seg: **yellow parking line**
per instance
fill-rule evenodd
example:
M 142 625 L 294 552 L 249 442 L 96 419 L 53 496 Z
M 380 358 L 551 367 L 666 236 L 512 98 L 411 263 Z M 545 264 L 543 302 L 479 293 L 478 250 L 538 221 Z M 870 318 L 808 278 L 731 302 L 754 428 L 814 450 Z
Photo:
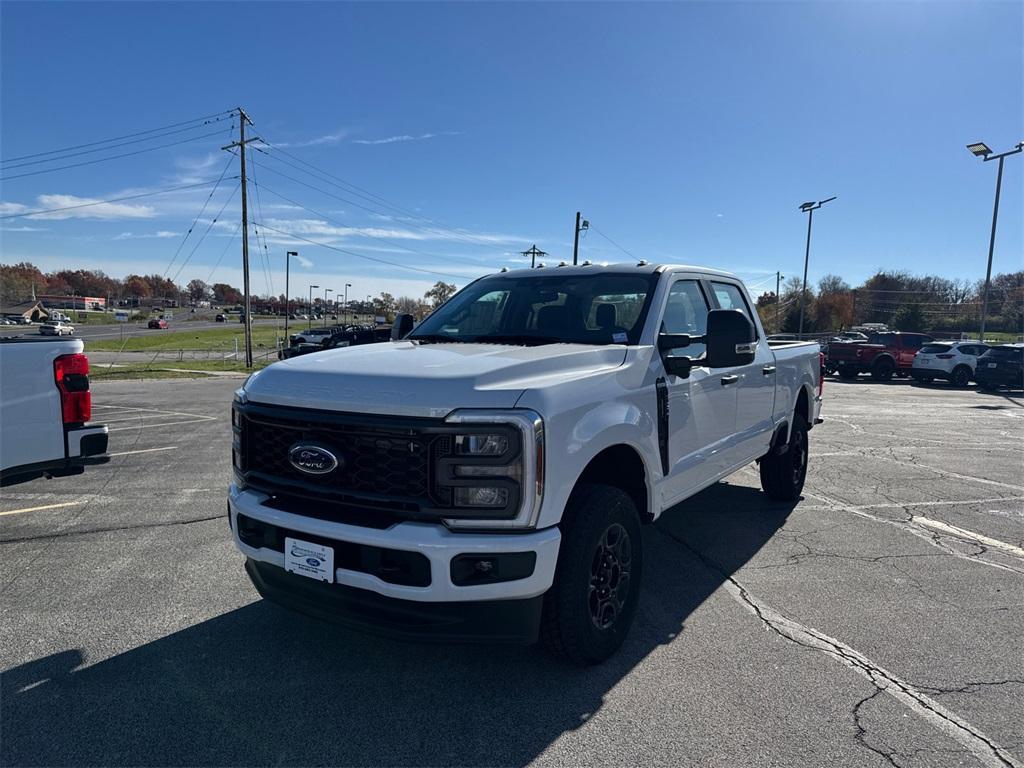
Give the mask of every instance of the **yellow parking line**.
M 71 506 L 84 504 L 86 501 L 75 501 L 73 502 L 69 502 L 46 505 L 15 510 L 0 512 L 0 516 L 5 516 L 17 514 Z

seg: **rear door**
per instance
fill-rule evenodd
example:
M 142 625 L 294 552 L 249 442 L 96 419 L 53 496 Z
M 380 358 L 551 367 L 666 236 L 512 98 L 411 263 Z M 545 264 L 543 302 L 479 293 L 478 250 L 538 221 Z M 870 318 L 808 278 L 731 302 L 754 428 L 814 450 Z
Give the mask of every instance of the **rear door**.
M 665 373 L 664 380 L 668 403 L 667 477 L 665 499 L 669 502 L 712 480 L 727 469 L 726 443 L 734 432 L 737 386 L 723 383 L 723 377 L 730 374 L 726 369 L 711 370 L 702 364 L 706 352 L 704 344 L 695 344 L 669 353 L 689 357 L 695 362 L 687 379 Z M 711 305 L 708 298 L 706 284 L 696 278 L 676 279 L 670 287 L 660 326 L 661 332 L 702 336 L 706 333 L 707 314 Z
M 904 335 L 897 336 L 899 346 L 898 351 L 897 364 L 900 369 L 908 369 L 912 367 L 914 358 L 924 345 L 932 340 L 931 338 L 923 335 L 916 334 Z
M 735 377 L 735 383 L 731 385 L 737 389 L 736 419 L 728 449 L 730 467 L 757 458 L 767 450 L 773 428 L 773 414 L 778 375 L 774 354 L 765 340 L 759 333 L 754 361 L 749 364 L 721 370 L 725 377 Z M 738 283 L 724 279 L 710 281 L 712 295 L 717 309 L 739 309 L 749 318 L 757 333 L 758 324 L 742 288 Z

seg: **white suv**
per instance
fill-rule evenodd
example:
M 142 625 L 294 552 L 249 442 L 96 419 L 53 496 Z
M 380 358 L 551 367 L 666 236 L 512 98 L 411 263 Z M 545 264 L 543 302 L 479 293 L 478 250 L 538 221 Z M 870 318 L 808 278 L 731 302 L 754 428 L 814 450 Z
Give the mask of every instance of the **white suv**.
M 974 375 L 978 357 L 988 350 L 988 346 L 976 341 L 964 341 L 960 342 L 934 342 L 924 345 L 913 360 L 911 375 L 915 381 L 929 383 L 938 378 L 946 379 L 958 387 L 966 387 Z

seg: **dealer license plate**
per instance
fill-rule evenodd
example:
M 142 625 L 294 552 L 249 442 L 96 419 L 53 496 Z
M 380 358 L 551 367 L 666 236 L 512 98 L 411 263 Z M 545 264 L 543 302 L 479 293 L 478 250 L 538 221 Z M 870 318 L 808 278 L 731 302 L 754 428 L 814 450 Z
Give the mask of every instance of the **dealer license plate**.
M 334 582 L 334 556 L 333 547 L 285 537 L 285 570 L 294 573 L 314 579 L 330 583 Z
M 995 368 L 997 367 L 997 363 L 991 363 L 991 362 L 987 364 L 988 369 L 989 368 Z

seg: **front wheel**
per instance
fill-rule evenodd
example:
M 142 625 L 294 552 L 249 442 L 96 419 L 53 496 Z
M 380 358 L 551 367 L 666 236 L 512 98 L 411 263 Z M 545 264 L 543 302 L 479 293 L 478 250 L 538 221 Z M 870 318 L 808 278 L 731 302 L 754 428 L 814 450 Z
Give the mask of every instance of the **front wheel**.
M 796 414 L 784 454 L 770 455 L 761 459 L 759 467 L 762 489 L 773 501 L 793 501 L 798 500 L 805 482 L 808 462 L 808 425 L 802 416 Z
M 619 488 L 598 484 L 584 484 L 574 490 L 561 525 L 562 541 L 553 585 L 545 595 L 540 637 L 548 650 L 558 657 L 580 665 L 597 664 L 609 658 L 621 645 L 631 625 L 638 601 L 642 571 L 642 546 L 639 516 L 631 498 Z

